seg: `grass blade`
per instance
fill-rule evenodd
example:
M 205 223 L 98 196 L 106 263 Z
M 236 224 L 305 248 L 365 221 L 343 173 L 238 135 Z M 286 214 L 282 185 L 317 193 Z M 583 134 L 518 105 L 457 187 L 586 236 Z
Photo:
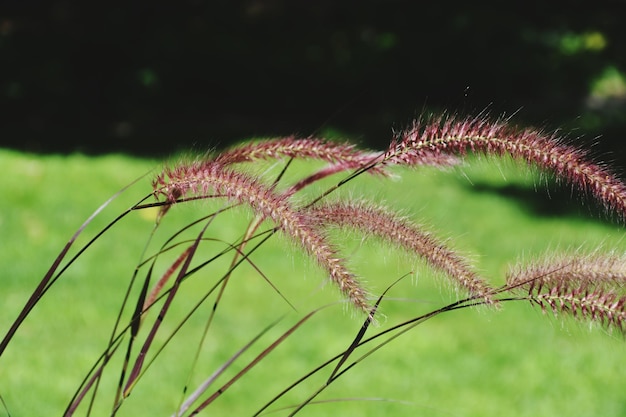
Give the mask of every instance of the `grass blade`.
M 225 362 L 211 375 L 203 382 L 197 388 L 181 405 L 174 417 L 181 417 L 185 411 L 190 408 L 193 403 L 206 391 L 215 380 L 227 370 L 229 366 L 245 352 L 265 334 L 278 323 L 282 319 L 279 319 L 269 325 L 260 332 L 240 349 L 230 358 Z
M 122 213 L 101 231 L 80 250 L 66 265 L 56 276 L 54 275 L 60 264 L 66 256 L 69 250 L 79 236 L 92 221 L 113 201 L 129 188 L 140 180 L 142 176 L 121 189 L 113 195 L 97 208 L 79 228 L 69 240 L 54 261 L 52 265 L 40 282 L 27 301 L 25 305 L 5 335 L 0 343 L 0 356 L 1 356 L 16 332 L 31 311 L 47 290 L 73 262 L 107 230 L 124 217 L 132 210 L 132 208 Z M 141 199 L 140 203 L 144 201 L 151 196 L 151 194 Z

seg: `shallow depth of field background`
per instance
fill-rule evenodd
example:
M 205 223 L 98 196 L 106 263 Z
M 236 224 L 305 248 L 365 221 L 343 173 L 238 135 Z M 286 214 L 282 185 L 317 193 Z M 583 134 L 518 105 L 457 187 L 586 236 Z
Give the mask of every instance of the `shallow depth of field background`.
M 434 112 L 512 116 L 513 123 L 554 129 L 622 172 L 626 164 L 623 143 L 626 131 L 626 36 L 619 11 L 621 0 L 589 4 L 581 2 L 469 3 L 368 2 L 357 5 L 322 0 L 307 5 L 269 0 L 214 3 L 200 0 L 173 4 L 108 4 L 99 9 L 71 1 L 53 1 L 33 7 L 18 1 L 0 5 L 0 205 L 0 336 L 4 333 L 59 251 L 84 220 L 107 198 L 143 174 L 148 174 L 105 211 L 84 234 L 90 236 L 151 190 L 150 180 L 165 160 L 200 154 L 255 137 L 322 135 L 380 150 L 419 113 Z M 420 326 L 358 365 L 319 399 L 336 400 L 308 407 L 302 415 L 403 415 L 419 413 L 436 416 L 626 415 L 623 375 L 618 371 L 626 349 L 623 337 L 568 320 L 556 319 L 525 303 L 508 303 L 500 313 L 481 309 L 447 313 Z M 527 172 L 514 163 L 482 158 L 444 172 L 428 169 L 398 172 L 399 178 L 389 183 L 361 177 L 342 190 L 336 197 L 367 196 L 404 211 L 472 258 L 477 268 L 496 283 L 503 281 L 508 265 L 544 252 L 597 247 L 624 251 L 623 228 L 602 216 L 602 211 L 534 171 Z M 134 212 L 89 250 L 42 299 L 0 360 L 0 395 L 10 415 L 58 415 L 104 346 L 126 286 L 152 228 L 154 212 Z M 360 323 L 339 304 L 324 311 L 208 410 L 216 414 L 249 415 L 286 385 L 349 344 Z M 383 306 L 386 324 L 437 308 L 455 297 L 447 285 L 415 260 L 379 242 L 348 233 L 342 246 L 375 294 L 406 273 Z M 289 308 L 252 269 L 242 267 L 229 289 L 223 315 L 214 327 L 193 382 L 198 383 L 265 326 Z M 188 358 L 195 346 L 207 309 L 186 327 L 184 336 L 144 378 L 123 409 L 128 415 L 170 415 L 179 401 Z M 302 310 L 339 299 L 312 264 L 276 235 L 257 256 L 264 273 Z M 244 211 L 222 216 L 211 231 L 224 240 L 242 233 L 249 215 Z M 177 208 L 163 228 L 164 236 L 210 208 L 200 203 Z M 209 275 L 189 282 L 190 298 L 204 289 Z M 98 415 L 108 415 L 110 404 L 104 390 Z M 288 315 L 272 335 L 285 330 L 297 315 Z M 323 377 L 299 388 L 304 394 L 318 387 Z M 282 405 L 296 404 L 303 397 L 294 392 Z
M 302 415 L 326 415 L 329 411 L 355 415 L 403 415 L 420 412 L 436 415 L 478 416 L 555 414 L 620 415 L 626 412 L 619 363 L 626 349 L 622 336 L 570 320 L 551 317 L 523 302 L 505 304 L 501 312 L 479 309 L 447 313 L 413 329 L 352 369 L 319 399 L 333 402 L 310 405 Z M 624 251 L 623 229 L 604 221 L 576 198 L 560 198 L 568 193 L 509 161 L 496 161 L 482 158 L 444 173 L 426 168 L 416 171 L 399 171 L 400 178 L 388 184 L 378 179 L 358 178 L 338 196 L 365 195 L 402 210 L 472 257 L 477 268 L 496 283 L 502 283 L 508 265 L 548 251 L 598 247 Z M 0 361 L 0 392 L 12 415 L 59 414 L 105 345 L 127 284 L 152 227 L 154 213 L 139 211 L 108 232 L 58 281 L 26 320 Z M 103 157 L 46 157 L 2 151 L 0 161 L 18 175 L 2 182 L 2 193 L 12 198 L 2 203 L 2 328 L 3 334 L 68 237 L 99 204 L 133 179 L 160 166 L 160 162 L 114 155 Z M 337 304 L 318 315 L 210 407 L 208 412 L 248 415 L 298 377 L 348 346 L 362 321 Z M 341 246 L 375 295 L 400 276 L 410 274 L 389 293 L 389 301 L 383 303 L 381 328 L 437 308 L 456 297 L 444 279 L 433 274 L 418 261 L 374 240 L 348 233 Z M 250 268 L 244 266 L 236 271 L 195 371 L 192 387 L 198 384 L 268 324 L 290 311 L 286 303 Z M 339 299 L 335 287 L 324 283 L 320 271 L 277 235 L 252 259 L 300 312 L 288 314 L 259 346 L 264 346 L 310 309 Z M 182 385 L 211 304 L 207 303 L 165 350 L 128 399 L 120 414 L 171 414 L 182 394 Z M 168 335 L 179 318 L 191 304 L 225 268 L 227 262 L 217 263 L 185 284 L 186 290 L 160 332 L 161 339 Z M 84 234 L 83 243 L 117 214 L 150 192 L 149 175 L 116 202 Z M 162 233 L 185 224 L 211 208 L 209 202 L 176 207 L 167 216 Z M 226 212 L 208 234 L 226 239 L 242 233 L 248 217 L 245 211 L 235 215 Z M 320 385 L 327 372 L 291 394 L 281 406 L 293 405 Z M 102 391 L 96 415 L 106 415 L 109 411 L 111 387 Z M 105 381 L 114 388 L 118 372 L 114 365 Z

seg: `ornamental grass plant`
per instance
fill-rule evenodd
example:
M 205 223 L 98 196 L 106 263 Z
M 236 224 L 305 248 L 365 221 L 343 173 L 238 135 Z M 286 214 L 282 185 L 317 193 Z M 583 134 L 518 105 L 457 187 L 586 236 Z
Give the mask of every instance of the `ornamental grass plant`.
M 539 184 L 555 184 L 571 192 L 571 203 L 598 207 L 600 215 L 619 234 L 626 215 L 626 186 L 614 172 L 568 138 L 533 128 L 519 128 L 503 117 L 423 116 L 407 129 L 396 133 L 388 148 L 378 151 L 314 137 L 255 140 L 200 156 L 183 156 L 139 177 L 102 204 L 74 233 L 7 326 L 0 344 L 0 377 L 23 371 L 5 357 L 17 357 L 24 344 L 40 342 L 29 329 L 43 311 L 74 324 L 66 311 L 74 302 L 87 325 L 99 315 L 106 314 L 108 327 L 94 329 L 98 336 L 74 337 L 70 342 L 60 333 L 51 352 L 76 358 L 76 370 L 59 369 L 49 380 L 65 393 L 61 415 L 134 415 L 138 412 L 177 416 L 210 415 L 214 409 L 245 415 L 311 415 L 350 403 L 351 413 L 381 402 L 408 408 L 419 392 L 409 391 L 391 396 L 381 387 L 381 396 L 358 395 L 358 389 L 391 379 L 466 378 L 452 369 L 430 370 L 426 364 L 429 351 L 415 350 L 421 329 L 437 318 L 463 322 L 464 314 L 479 322 L 513 309 L 537 307 L 545 315 L 589 324 L 609 335 L 587 334 L 588 338 L 621 336 L 626 328 L 626 254 L 619 244 L 594 242 L 574 248 L 546 248 L 542 254 L 521 245 L 507 272 L 477 266 L 477 256 L 487 266 L 490 253 L 467 253 L 462 243 L 478 239 L 475 246 L 501 249 L 483 227 L 484 236 L 451 236 L 414 212 L 385 194 L 396 186 L 407 200 L 420 200 L 420 190 L 402 179 L 438 171 L 450 177 L 472 163 L 514 164 L 518 172 L 539 173 Z M 441 201 L 423 201 L 444 214 L 465 217 L 473 225 L 497 225 L 499 212 L 475 212 L 454 202 L 455 195 L 440 195 Z M 394 367 L 392 376 L 368 364 L 395 345 L 404 346 L 403 358 L 416 367 Z M 107 254 L 116 272 L 90 269 L 90 255 L 109 239 L 115 249 Z M 17 394 L 4 384 L 0 388 L 5 412 L 11 416 Z M 326 393 L 342 381 L 353 386 L 352 396 L 326 397 Z M 456 342 L 444 327 L 436 331 L 441 350 Z M 105 308 L 90 310 L 88 301 L 99 297 L 98 292 L 108 292 Z M 488 414 L 510 412 L 486 403 L 472 406 Z M 134 215 L 151 221 L 150 227 L 125 226 Z M 76 299 L 56 298 L 64 285 L 72 285 Z M 419 408 L 443 410 L 446 404 L 430 404 L 422 397 Z M 502 230 L 509 242 L 515 240 L 516 229 Z M 398 263 L 391 268 L 385 260 L 398 253 Z M 503 338 L 525 338 L 512 329 Z M 467 330 L 480 342 L 481 328 Z M 97 349 L 98 355 L 82 357 L 83 352 Z M 125 197 L 140 194 L 124 207 Z M 328 329 L 341 321 L 341 332 Z M 550 242 L 553 236 L 535 237 Z M 93 345 L 84 351 L 80 343 Z M 481 352 L 490 356 L 488 345 Z M 371 184 L 381 187 L 371 193 Z

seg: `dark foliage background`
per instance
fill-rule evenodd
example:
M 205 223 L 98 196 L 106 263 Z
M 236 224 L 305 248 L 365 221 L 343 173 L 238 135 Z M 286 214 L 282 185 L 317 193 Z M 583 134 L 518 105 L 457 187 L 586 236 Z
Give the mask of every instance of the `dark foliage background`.
M 537 1 L 521 2 L 311 1 L 251 0 L 247 1 L 109 2 L 3 0 L 0 4 L 0 146 L 43 152 L 123 152 L 154 156 L 191 148 L 202 151 L 254 136 L 329 134 L 335 132 L 372 147 L 385 146 L 395 129 L 404 128 L 416 114 L 432 110 L 475 114 L 487 108 L 492 115 L 515 114 L 515 122 L 562 129 L 567 135 L 599 143 L 595 149 L 615 160 L 626 160 L 621 144 L 626 132 L 626 94 L 619 82 L 594 95 L 591 90 L 604 73 L 626 73 L 626 33 L 622 1 Z

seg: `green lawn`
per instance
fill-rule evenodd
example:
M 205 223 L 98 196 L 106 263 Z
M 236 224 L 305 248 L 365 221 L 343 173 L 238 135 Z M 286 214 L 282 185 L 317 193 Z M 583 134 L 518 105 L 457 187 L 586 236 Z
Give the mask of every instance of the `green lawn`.
M 328 415 L 372 416 L 415 415 L 442 416 L 626 416 L 625 378 L 620 366 L 626 352 L 624 337 L 595 326 L 546 314 L 524 302 L 505 303 L 501 311 L 479 308 L 446 313 L 420 325 L 356 365 L 300 414 L 305 416 Z M 338 190 L 331 198 L 368 197 L 398 209 L 435 232 L 473 260 L 476 267 L 496 285 L 502 283 L 509 265 L 550 252 L 581 248 L 625 251 L 624 229 L 597 216 L 587 203 L 552 184 L 537 174 L 533 174 L 511 162 L 481 158 L 442 172 L 430 168 L 397 171 L 398 178 L 387 180 L 362 176 Z M 218 380 L 217 388 L 312 308 L 331 303 L 204 411 L 206 415 L 250 415 L 283 388 L 351 343 L 363 319 L 341 304 L 335 287 L 323 283 L 323 274 L 277 234 L 252 255 L 252 261 L 298 310 L 297 314 L 250 265 L 243 264 L 232 277 L 191 376 L 190 392 L 262 329 L 284 314 L 285 318 Z M 132 274 L 153 229 L 155 210 L 133 211 L 100 238 L 58 280 L 29 315 L 0 359 L 0 395 L 11 416 L 60 415 L 91 366 L 104 350 Z M 63 246 L 89 215 L 113 194 L 161 163 L 122 156 L 35 156 L 0 149 L 0 165 L 5 170 L 0 185 L 0 337 L 4 334 Z M 353 234 L 339 235 L 343 251 L 374 294 L 379 294 L 398 277 L 411 273 L 391 290 L 381 308 L 385 318 L 373 332 L 449 303 L 457 296 L 446 283 L 416 260 L 382 243 Z M 210 297 L 159 355 L 120 409 L 119 415 L 171 415 L 179 402 L 212 302 Z M 155 339 L 160 347 L 186 313 L 226 270 L 231 258 L 223 257 L 187 280 Z M 112 203 L 90 224 L 73 248 L 71 255 L 120 213 L 151 192 L 150 173 Z M 208 235 L 220 239 L 201 247 L 206 258 L 240 236 L 251 218 L 245 209 L 224 212 L 208 229 Z M 171 209 L 146 252 L 152 255 L 167 237 L 184 225 L 224 203 L 196 202 Z M 122 357 L 118 354 L 104 378 L 92 415 L 109 415 Z M 327 379 L 332 367 L 300 386 L 271 409 L 297 404 Z M 259 173 L 271 180 L 281 167 L 267 165 Z M 336 177 L 307 192 L 314 193 L 337 181 Z M 139 347 L 148 332 L 144 327 L 138 341 Z M 8 413 L 0 406 L 0 416 Z M 295 172 L 307 166 L 294 166 Z

